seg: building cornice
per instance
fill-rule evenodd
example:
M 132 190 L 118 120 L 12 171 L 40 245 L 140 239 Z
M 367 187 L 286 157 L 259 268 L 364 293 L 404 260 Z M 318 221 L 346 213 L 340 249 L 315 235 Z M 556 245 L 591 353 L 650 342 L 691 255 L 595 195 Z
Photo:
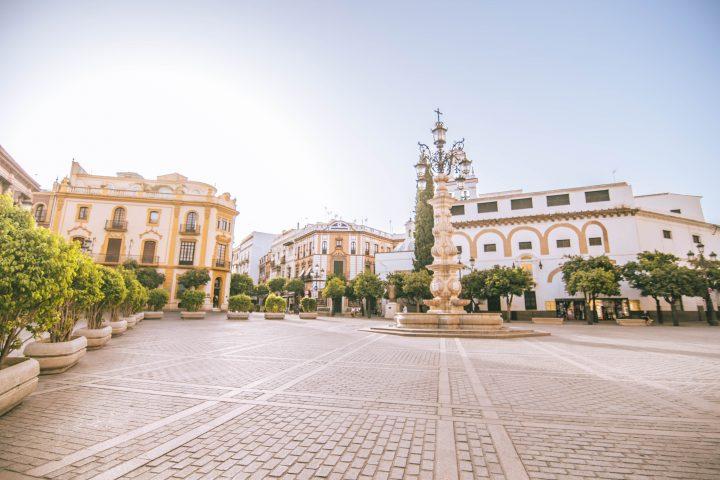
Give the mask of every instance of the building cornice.
M 0 148 L 0 160 L 8 165 L 8 169 L 16 175 L 16 179 L 21 180 L 30 191 L 33 192 L 39 191 L 41 187 L 38 182 L 33 179 L 10 155 L 1 145 Z

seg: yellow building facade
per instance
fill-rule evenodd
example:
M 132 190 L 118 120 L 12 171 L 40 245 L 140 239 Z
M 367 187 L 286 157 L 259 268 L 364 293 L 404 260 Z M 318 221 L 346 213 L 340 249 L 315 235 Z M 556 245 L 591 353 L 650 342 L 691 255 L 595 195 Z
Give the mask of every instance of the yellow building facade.
M 193 268 L 206 268 L 212 280 L 205 287 L 206 298 L 204 309 L 226 309 L 229 292 L 231 251 L 235 218 L 237 213 L 235 200 L 227 193 L 219 195 L 214 187 L 205 183 L 193 181 L 177 173 L 159 176 L 155 179 L 146 179 L 136 173 L 123 172 L 113 176 L 89 175 L 77 162 L 73 162 L 70 175 L 54 185 L 52 191 L 33 194 L 33 213 L 41 219 L 39 212 L 44 212 L 40 224 L 70 240 L 77 241 L 98 263 L 114 266 L 132 259 L 142 266 L 153 267 L 165 274 L 164 286 L 170 293 L 169 309 L 177 308 L 178 276 Z

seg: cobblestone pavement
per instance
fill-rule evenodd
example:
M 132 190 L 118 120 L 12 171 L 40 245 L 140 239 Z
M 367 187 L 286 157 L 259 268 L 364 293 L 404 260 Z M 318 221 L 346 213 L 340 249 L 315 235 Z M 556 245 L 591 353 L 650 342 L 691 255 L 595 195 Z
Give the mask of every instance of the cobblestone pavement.
M 161 320 L 146 320 L 99 351 L 89 352 L 74 369 L 59 375 L 41 377 L 38 391 L 0 420 L 0 478 L 103 479 L 224 478 L 351 479 L 658 479 L 720 479 L 720 329 L 701 326 L 634 328 L 630 327 L 570 325 L 545 327 L 553 336 L 524 339 L 469 339 L 407 338 L 372 333 L 362 330 L 383 320 L 337 319 L 266 321 L 256 314 L 248 321 L 230 321 L 215 313 L 204 320 L 182 321 L 174 313 Z

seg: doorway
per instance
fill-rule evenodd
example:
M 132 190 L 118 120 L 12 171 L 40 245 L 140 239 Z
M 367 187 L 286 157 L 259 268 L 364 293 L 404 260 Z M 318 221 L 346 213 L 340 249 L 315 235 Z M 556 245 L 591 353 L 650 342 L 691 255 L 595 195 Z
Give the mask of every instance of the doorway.
M 213 300 L 212 304 L 213 308 L 220 308 L 221 302 L 221 296 L 222 282 L 221 277 L 217 277 L 214 282 L 213 295 Z
M 114 238 L 110 238 L 108 241 L 106 250 L 105 261 L 108 263 L 118 263 L 119 261 L 122 239 Z
M 500 297 L 498 296 L 490 296 L 492 297 L 488 297 L 487 301 L 488 309 L 489 312 L 500 312 L 501 310 L 501 306 Z

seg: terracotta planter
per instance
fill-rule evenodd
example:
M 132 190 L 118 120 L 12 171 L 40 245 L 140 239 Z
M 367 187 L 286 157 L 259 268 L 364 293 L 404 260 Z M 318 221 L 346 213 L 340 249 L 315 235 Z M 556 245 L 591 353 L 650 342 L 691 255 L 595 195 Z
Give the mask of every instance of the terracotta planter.
M 123 334 L 127 329 L 127 321 L 125 320 L 118 320 L 120 321 L 113 322 L 109 322 L 109 325 L 112 329 L 112 336 L 119 336 Z
M 99 329 L 93 329 L 85 328 L 76 330 L 75 334 L 84 336 L 87 340 L 87 350 L 93 350 L 101 348 L 110 341 L 112 334 L 112 328 L 110 325 L 106 325 Z
M 250 312 L 234 312 L 228 311 L 227 314 L 227 319 L 232 320 L 245 320 L 249 319 Z
M 205 311 L 191 312 L 186 311 L 182 311 L 180 315 L 182 320 L 183 319 L 201 319 L 205 318 L 206 313 Z
M 87 341 L 86 337 L 80 335 L 72 337 L 70 341 L 53 343 L 46 339 L 28 344 L 24 350 L 24 355 L 38 361 L 40 368 L 40 374 L 55 374 L 63 372 L 75 365 L 86 353 Z
M 134 328 L 137 323 L 137 318 L 133 315 L 131 315 L 127 317 L 121 317 L 120 319 L 121 321 L 125 321 L 127 324 L 127 328 Z
M 143 313 L 144 317 L 144 319 L 162 319 L 163 317 L 163 311 L 149 311 Z
M 265 312 L 264 314 L 264 318 L 270 320 L 281 320 L 285 318 L 285 313 L 283 312 Z
M 316 312 L 300 312 L 299 314 L 299 318 L 302 319 L 317 319 L 318 315 L 318 313 Z
M 11 357 L 6 359 L 0 368 L 0 415 L 3 415 L 22 402 L 24 398 L 30 394 L 36 389 L 38 382 L 38 377 L 40 370 L 39 364 L 35 359 L 23 357 Z

